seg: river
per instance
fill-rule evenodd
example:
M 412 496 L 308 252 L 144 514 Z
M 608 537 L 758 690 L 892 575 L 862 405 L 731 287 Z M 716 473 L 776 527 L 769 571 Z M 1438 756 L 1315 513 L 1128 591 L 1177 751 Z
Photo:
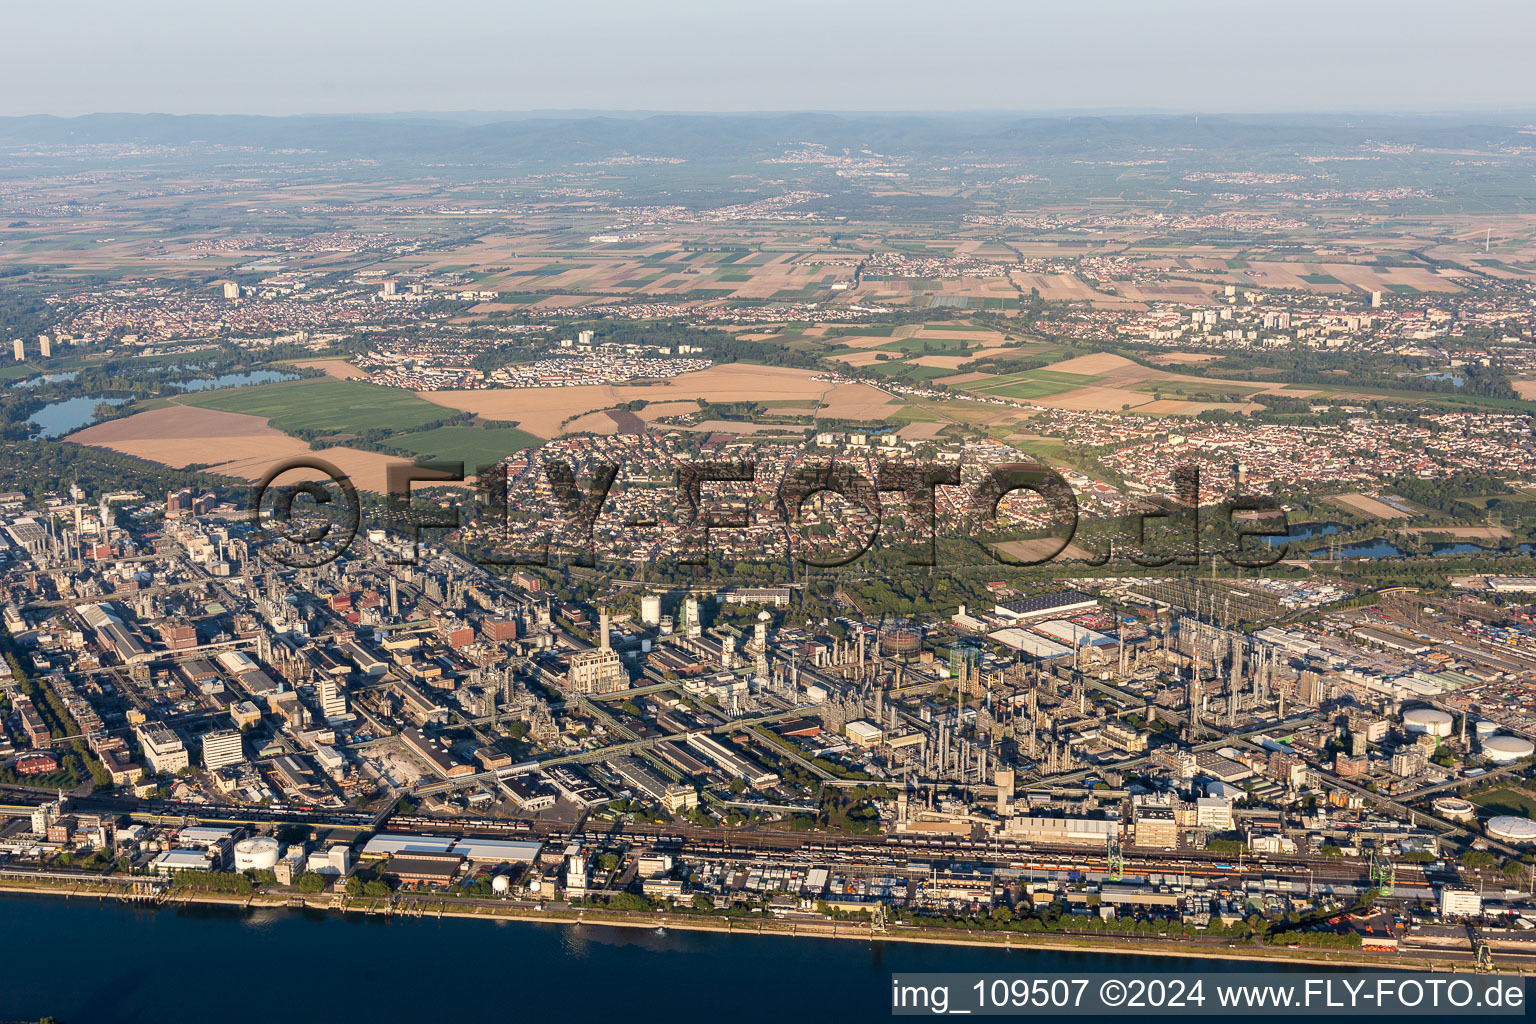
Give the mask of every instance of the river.
M 215 906 L 159 909 L 91 899 L 6 895 L 0 897 L 0 1020 L 35 1020 L 49 1014 L 72 1024 L 132 1024 L 205 1019 L 227 1024 L 315 1021 L 418 1024 L 424 1020 L 669 1022 L 720 1017 L 733 1023 L 886 1019 L 892 973 L 920 971 L 1147 971 L 1295 970 L 1291 965 L 930 945 L 478 920 L 374 917 L 288 909 L 251 911 Z

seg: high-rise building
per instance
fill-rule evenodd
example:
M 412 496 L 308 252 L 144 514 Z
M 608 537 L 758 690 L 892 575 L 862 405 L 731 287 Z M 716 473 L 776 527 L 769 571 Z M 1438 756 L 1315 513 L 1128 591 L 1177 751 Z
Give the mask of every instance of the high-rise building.
M 44 358 L 51 358 L 51 339 L 47 334 L 39 336 L 40 355 Z
M 14 360 L 19 361 L 24 361 L 25 357 L 25 349 L 23 339 L 18 338 L 13 341 Z
M 322 716 L 328 721 L 345 717 L 349 712 L 346 693 L 341 683 L 335 676 L 327 674 L 321 677 L 318 687 L 319 700 Z
M 232 729 L 222 729 L 204 734 L 202 748 L 204 767 L 210 771 L 245 761 L 241 733 Z
M 225 282 L 222 287 L 223 297 L 231 300 L 240 298 L 241 293 L 241 289 L 239 284 L 235 282 Z

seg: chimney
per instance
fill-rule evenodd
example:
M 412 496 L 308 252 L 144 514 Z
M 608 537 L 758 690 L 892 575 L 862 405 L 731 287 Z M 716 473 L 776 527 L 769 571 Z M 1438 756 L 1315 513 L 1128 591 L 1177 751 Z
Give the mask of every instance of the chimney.
M 610 649 L 610 634 L 609 613 L 608 608 L 604 607 L 600 609 L 600 649 L 606 651 Z

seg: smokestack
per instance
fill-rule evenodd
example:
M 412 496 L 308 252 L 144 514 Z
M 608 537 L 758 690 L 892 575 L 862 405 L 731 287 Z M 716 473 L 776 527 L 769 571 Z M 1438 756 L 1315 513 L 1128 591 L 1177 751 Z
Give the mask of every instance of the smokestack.
M 609 613 L 608 608 L 604 607 L 600 609 L 600 649 L 606 651 L 610 649 L 610 628 Z

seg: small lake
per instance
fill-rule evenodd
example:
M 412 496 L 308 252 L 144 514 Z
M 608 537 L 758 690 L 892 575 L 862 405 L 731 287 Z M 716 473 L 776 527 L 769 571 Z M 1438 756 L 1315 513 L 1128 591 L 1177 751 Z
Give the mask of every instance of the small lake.
M 57 438 L 86 426 L 95 420 L 94 408 L 103 402 L 114 405 L 120 405 L 130 400 L 126 398 L 109 398 L 102 396 L 84 396 L 50 403 L 32 415 L 29 419 L 38 426 L 44 438 Z
M 1288 523 L 1288 535 L 1259 538 L 1263 544 L 1273 547 L 1296 541 L 1335 534 L 1340 530 L 1341 524 L 1329 522 Z
M 196 378 L 180 381 L 167 382 L 168 386 L 184 392 L 191 392 L 224 389 L 300 379 L 297 375 L 275 370 L 256 370 L 237 373 L 228 373 L 210 378 Z
M 1464 555 L 1496 553 L 1497 549 L 1488 548 L 1468 542 L 1444 542 L 1431 545 L 1431 553 L 1435 555 Z
M 40 386 L 49 383 L 71 382 L 78 376 L 79 370 L 38 375 L 16 383 L 17 387 L 31 388 Z
M 1394 544 L 1384 540 L 1374 540 L 1372 541 L 1360 541 L 1342 545 L 1337 549 L 1337 556 L 1341 559 L 1368 559 L 1400 557 L 1405 553 Z M 1314 559 L 1329 559 L 1333 553 L 1327 547 L 1308 552 L 1308 557 Z

